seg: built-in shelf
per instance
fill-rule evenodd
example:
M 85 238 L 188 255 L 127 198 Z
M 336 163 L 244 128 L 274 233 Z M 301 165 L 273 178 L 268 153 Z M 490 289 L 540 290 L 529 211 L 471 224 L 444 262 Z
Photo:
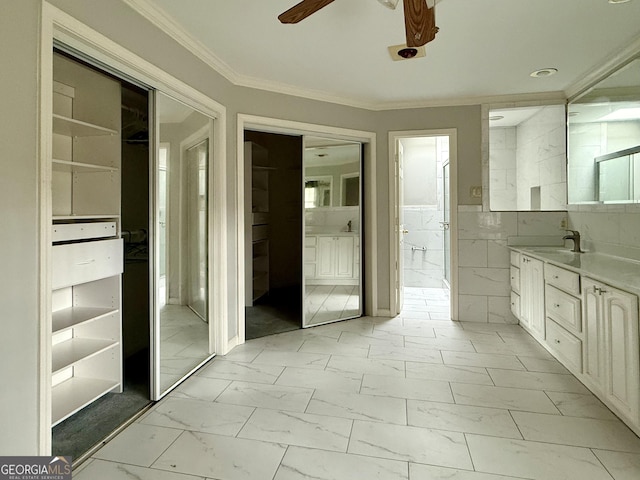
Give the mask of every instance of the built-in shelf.
M 117 387 L 119 383 L 114 381 L 89 378 L 73 377 L 53 387 L 52 392 L 52 425 L 54 426 L 72 415 L 84 407 L 102 396 Z
M 119 168 L 100 165 L 90 164 L 56 159 L 52 159 L 52 167 L 54 171 L 87 173 L 110 172 L 117 172 Z
M 56 114 L 53 114 L 53 133 L 69 136 L 78 137 L 117 135 L 119 131 L 108 128 L 75 119 Z
M 72 307 L 57 311 L 52 313 L 52 330 L 53 334 L 97 320 L 101 319 L 119 311 L 117 308 L 80 307 L 79 307 Z
M 114 346 L 118 345 L 117 341 L 105 339 L 72 338 L 72 339 L 62 342 L 53 346 L 52 353 L 52 372 L 54 374 L 63 369 L 72 366 L 78 362 L 92 357 Z
M 252 165 L 252 168 L 255 170 L 276 170 L 276 167 L 264 166 L 256 165 Z

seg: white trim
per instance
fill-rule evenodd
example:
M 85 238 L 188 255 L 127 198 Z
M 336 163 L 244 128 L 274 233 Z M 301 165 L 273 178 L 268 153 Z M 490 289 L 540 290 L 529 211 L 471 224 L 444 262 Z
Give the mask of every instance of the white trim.
M 245 199 L 244 176 L 245 161 L 244 156 L 244 129 L 253 129 L 266 132 L 275 133 L 323 136 L 361 142 L 364 148 L 364 171 L 363 184 L 365 191 L 364 241 L 365 249 L 364 255 L 365 265 L 364 287 L 366 304 L 364 310 L 365 315 L 378 316 L 377 275 L 377 231 L 376 208 L 377 204 L 376 181 L 376 134 L 372 132 L 265 117 L 238 113 L 237 122 L 236 205 L 237 273 L 237 320 L 238 344 L 245 343 L 245 300 L 244 296 L 245 284 L 245 228 L 244 207 Z
M 51 131 L 52 105 L 52 52 L 54 38 L 130 76 L 181 101 L 215 120 L 213 124 L 213 146 L 214 186 L 212 198 L 214 220 L 211 225 L 215 255 L 211 259 L 214 272 L 213 293 L 215 311 L 213 326 L 209 326 L 215 336 L 216 352 L 222 355 L 229 350 L 228 341 L 227 262 L 226 141 L 226 108 L 222 105 L 126 49 L 45 1 L 42 5 L 39 75 L 39 105 L 40 123 L 39 143 L 40 203 L 40 274 L 39 291 L 41 319 L 38 343 L 41 349 L 39 365 L 39 455 L 49 455 L 51 448 L 51 354 L 51 261 L 50 257 L 51 193 L 50 179 L 51 135 L 43 133 Z
M 396 147 L 399 140 L 403 138 L 449 136 L 449 154 L 450 194 L 449 198 L 450 214 L 450 310 L 452 320 L 458 320 L 458 224 L 457 213 L 458 193 L 457 189 L 458 177 L 457 168 L 458 164 L 457 157 L 457 129 L 451 129 L 418 130 L 406 131 L 390 131 L 388 135 L 389 157 L 389 240 L 390 249 L 389 282 L 390 312 L 393 316 L 399 314 L 396 296 L 396 266 L 400 255 L 398 238 L 395 229 L 396 218 L 399 214 L 399 206 L 396 200 L 397 185 L 395 171 L 395 161 Z
M 564 92 L 557 91 L 551 92 L 528 93 L 499 96 L 485 96 L 451 97 L 436 99 L 416 99 L 404 101 L 379 101 L 363 99 L 355 99 L 351 96 L 346 96 L 335 93 L 306 88 L 280 82 L 272 81 L 238 73 L 206 46 L 175 21 L 167 12 L 149 0 L 122 0 L 130 7 L 152 24 L 168 35 L 199 59 L 234 85 L 277 93 L 374 111 L 451 106 L 460 106 L 475 105 L 500 101 L 506 102 L 527 101 L 548 101 L 566 98 Z

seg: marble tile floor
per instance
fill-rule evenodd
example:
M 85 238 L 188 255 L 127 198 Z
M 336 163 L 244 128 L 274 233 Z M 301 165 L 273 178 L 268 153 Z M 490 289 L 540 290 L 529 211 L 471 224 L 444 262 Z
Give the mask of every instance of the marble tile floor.
M 248 341 L 225 356 L 216 357 L 78 468 L 74 480 L 305 480 L 404 479 L 509 480 L 518 479 L 565 480 L 637 480 L 640 476 L 640 439 L 634 434 L 541 347 L 517 325 L 455 323 L 410 310 L 394 318 L 362 318 Z
M 355 317 L 360 315 L 360 287 L 356 285 L 307 285 L 305 289 L 305 298 L 304 303 L 306 324 L 311 325 L 320 324 L 341 319 Z

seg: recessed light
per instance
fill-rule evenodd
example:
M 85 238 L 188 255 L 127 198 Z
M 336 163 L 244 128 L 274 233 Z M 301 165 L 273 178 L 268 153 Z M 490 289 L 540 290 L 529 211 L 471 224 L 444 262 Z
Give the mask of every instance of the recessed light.
M 496 121 L 504 119 L 504 116 L 500 115 L 496 115 L 494 116 L 490 116 L 489 119 L 491 121 Z
M 629 2 L 631 0 L 608 0 L 608 3 L 611 4 L 620 4 Z
M 553 75 L 559 71 L 555 68 L 544 68 L 535 71 L 530 74 L 530 76 L 536 78 L 540 78 L 547 77 Z

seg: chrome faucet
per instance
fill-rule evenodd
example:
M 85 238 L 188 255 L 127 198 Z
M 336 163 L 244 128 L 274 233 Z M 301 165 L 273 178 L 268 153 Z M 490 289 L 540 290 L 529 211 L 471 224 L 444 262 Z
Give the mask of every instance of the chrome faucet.
M 572 252 L 581 253 L 582 251 L 580 247 L 580 234 L 578 231 L 572 230 L 566 230 L 567 232 L 571 232 L 571 234 L 569 235 L 565 235 L 562 240 L 573 240 L 573 247 Z
M 352 222 L 350 219 L 347 224 L 347 232 L 351 232 L 352 230 Z

